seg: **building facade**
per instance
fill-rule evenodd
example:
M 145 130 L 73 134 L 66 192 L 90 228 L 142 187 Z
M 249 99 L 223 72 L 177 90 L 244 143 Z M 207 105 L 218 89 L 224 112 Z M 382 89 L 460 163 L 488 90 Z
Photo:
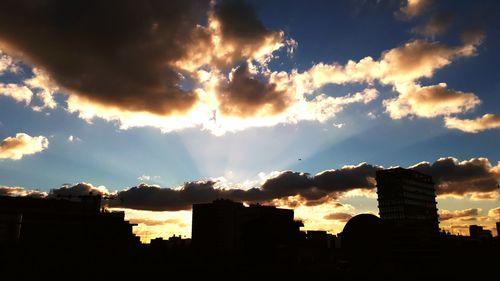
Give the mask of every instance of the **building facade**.
M 409 228 L 417 234 L 426 235 L 439 235 L 439 223 L 437 210 L 436 191 L 432 177 L 410 169 L 394 168 L 395 169 L 379 170 L 376 174 L 379 214 L 382 221 L 394 225 Z

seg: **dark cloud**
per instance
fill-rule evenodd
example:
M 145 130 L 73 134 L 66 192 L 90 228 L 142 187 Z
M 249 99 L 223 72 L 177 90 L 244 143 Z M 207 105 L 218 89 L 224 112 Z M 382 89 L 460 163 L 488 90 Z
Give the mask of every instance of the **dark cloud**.
M 225 198 L 237 201 L 252 202 L 269 202 L 275 199 L 279 199 L 298 195 L 307 202 L 311 202 L 315 205 L 326 202 L 335 196 L 339 196 L 343 192 L 358 188 L 375 188 L 374 181 L 368 178 L 374 178 L 376 170 L 381 168 L 363 163 L 357 166 L 348 166 L 338 170 L 329 170 L 314 176 L 305 173 L 286 171 L 266 180 L 260 188 L 252 188 L 248 190 L 238 189 L 224 189 L 216 188 L 217 181 L 199 181 L 186 183 L 179 189 L 162 188 L 143 184 L 117 193 L 117 197 L 109 202 L 109 207 L 123 207 L 137 209 L 160 211 L 173 211 L 190 209 L 192 204 L 210 202 L 218 198 Z M 327 197 L 328 200 L 320 200 Z
M 246 45 L 259 45 L 263 44 L 267 36 L 271 35 L 276 32 L 268 30 L 258 18 L 253 8 L 248 4 L 240 0 L 225 0 L 215 5 L 214 14 L 216 18 L 220 21 L 222 34 L 222 39 L 227 42 L 237 42 L 240 47 L 244 47 Z
M 291 102 L 290 98 L 285 91 L 280 91 L 276 90 L 276 84 L 258 80 L 256 77 L 253 77 L 249 70 L 248 64 L 245 63 L 232 72 L 231 79 L 227 85 L 220 90 L 219 99 L 221 112 L 226 115 L 240 116 L 244 117 L 257 115 L 260 113 L 267 115 L 272 115 L 282 112 L 288 107 Z
M 342 222 L 346 222 L 347 221 L 351 218 L 352 218 L 352 215 L 348 213 L 331 213 L 329 214 L 324 216 L 324 219 L 331 220 L 337 220 Z
M 96 187 L 91 184 L 82 182 L 74 185 L 65 185 L 60 188 L 52 189 L 49 194 L 49 197 L 74 197 L 90 195 L 90 194 L 95 195 L 109 195 L 109 192 L 103 187 Z
M 383 167 L 362 163 L 355 166 L 345 166 L 340 169 L 323 171 L 315 175 L 300 172 L 284 171 L 266 180 L 261 186 L 248 189 L 235 189 L 220 188 L 219 182 L 210 180 L 188 182 L 178 188 L 164 188 L 154 185 L 141 184 L 137 186 L 111 194 L 103 187 L 96 187 L 86 183 L 80 183 L 72 186 L 68 185 L 51 191 L 49 196 L 76 197 L 82 195 L 94 194 L 109 195 L 106 201 L 109 207 L 117 207 L 156 211 L 168 211 L 189 210 L 193 204 L 210 202 L 219 198 L 224 198 L 242 202 L 254 203 L 258 202 L 269 203 L 280 198 L 280 203 L 311 206 L 328 203 L 332 203 L 332 208 L 343 207 L 341 203 L 336 202 L 344 193 L 355 189 L 370 190 L 375 189 L 375 172 Z M 418 171 L 432 176 L 436 184 L 438 195 L 458 195 L 473 194 L 475 198 L 492 199 L 499 197 L 494 192 L 499 192 L 498 183 L 500 179 L 500 165 L 492 166 L 487 158 L 474 158 L 460 162 L 453 157 L 439 159 L 433 163 L 423 162 L 411 167 Z M 441 220 L 447 220 L 453 218 L 463 218 L 478 217 L 479 209 L 468 209 L 460 211 L 448 211 L 444 210 L 440 212 Z M 23 188 L 9 189 L 0 187 L 0 194 L 26 196 L 27 192 Z
M 375 183 L 374 179 L 375 175 L 375 171 L 382 169 L 382 167 L 371 165 L 366 163 L 362 163 L 356 166 L 345 166 L 341 169 L 335 170 L 328 170 L 320 173 L 315 176 L 315 181 L 320 189 L 331 192 L 342 192 L 360 188 L 375 188 Z
M 425 174 L 431 175 L 437 186 L 437 194 L 442 195 L 450 194 L 459 195 L 463 195 L 467 193 L 477 193 L 500 192 L 498 185 L 500 178 L 499 169 L 494 169 L 488 159 L 484 158 L 473 158 L 469 160 L 459 162 L 456 158 L 450 157 L 441 158 L 431 164 L 427 162 L 420 163 L 412 167 L 414 169 Z
M 464 219 L 469 219 L 471 218 L 476 219 L 475 217 L 479 216 L 480 209 L 476 208 L 473 208 L 469 209 L 453 211 L 443 210 L 439 210 L 439 217 L 440 221 L 445 221 L 447 220 L 459 218 Z
M 64 88 L 70 93 L 92 102 L 129 111 L 144 111 L 159 114 L 168 114 L 187 110 L 195 103 L 196 97 L 193 93 L 182 90 L 178 85 L 180 77 L 172 64 L 184 54 L 184 47 L 191 31 L 195 27 L 200 15 L 205 15 L 208 10 L 208 1 L 160 0 L 134 1 L 130 0 L 90 1 L 77 0 L 71 1 L 48 0 L 44 1 L 29 1 L 7 0 L 0 3 L 0 47 L 12 54 L 18 55 L 29 62 L 44 69 Z

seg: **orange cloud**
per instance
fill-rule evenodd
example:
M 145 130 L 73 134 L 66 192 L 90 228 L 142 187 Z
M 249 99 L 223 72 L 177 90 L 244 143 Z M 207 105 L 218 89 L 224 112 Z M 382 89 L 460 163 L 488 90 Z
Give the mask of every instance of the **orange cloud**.
M 492 218 L 492 219 L 496 221 L 500 221 L 500 207 L 498 207 L 496 208 L 490 209 L 488 212 L 488 216 Z
M 16 187 L 0 186 L 0 196 L 14 196 L 12 197 L 21 196 L 26 196 L 30 197 L 43 198 L 47 196 L 47 193 L 45 192 L 40 191 L 36 190 L 28 190 L 22 187 Z
M 43 136 L 32 137 L 27 134 L 23 133 L 17 133 L 15 137 L 8 137 L 0 143 L 0 159 L 5 159 L 20 160 L 23 156 L 28 155 L 34 154 L 42 151 L 48 148 L 49 142 L 47 138 Z
M 458 210 L 454 211 L 450 211 L 442 209 L 439 210 L 439 217 L 440 221 L 444 221 L 454 219 L 460 218 L 475 217 L 479 216 L 481 209 L 475 208 L 470 208 L 472 209 Z
M 475 119 L 462 119 L 454 117 L 449 117 L 445 118 L 445 125 L 447 128 L 456 129 L 464 132 L 473 133 L 477 133 L 486 130 L 500 128 L 500 114 L 486 114 L 482 116 Z

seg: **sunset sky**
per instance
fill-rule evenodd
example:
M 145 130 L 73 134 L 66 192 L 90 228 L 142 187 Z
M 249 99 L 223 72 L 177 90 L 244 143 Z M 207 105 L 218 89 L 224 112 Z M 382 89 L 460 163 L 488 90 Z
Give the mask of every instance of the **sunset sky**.
M 116 197 L 107 202 L 110 208 L 126 211 L 127 218 L 139 225 L 134 229 L 144 240 L 175 234 L 190 236 L 191 205 L 222 197 L 249 203 L 257 202 L 295 209 L 295 217 L 304 221 L 305 229 L 322 229 L 337 234 L 352 215 L 369 212 L 378 214 L 374 176 L 376 170 L 395 166 L 410 167 L 433 176 L 437 189 L 441 227 L 454 233 L 468 234 L 469 224 L 479 224 L 493 230 L 494 221 L 500 221 L 500 54 L 500 1 L 365 0 L 335 1 L 8 1 L 0 3 L 0 194 L 18 196 L 80 195 L 91 191 Z

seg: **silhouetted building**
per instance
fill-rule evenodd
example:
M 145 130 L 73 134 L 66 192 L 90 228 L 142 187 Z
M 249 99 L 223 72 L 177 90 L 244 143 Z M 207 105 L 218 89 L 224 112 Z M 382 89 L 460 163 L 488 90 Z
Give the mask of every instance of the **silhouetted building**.
M 361 269 L 371 272 L 379 269 L 380 263 L 384 261 L 385 255 L 385 244 L 386 234 L 384 226 L 379 217 L 371 214 L 360 214 L 353 217 L 346 223 L 340 236 L 341 238 L 341 247 L 352 268 Z
M 53 245 L 71 243 L 71 246 L 104 244 L 109 246 L 114 244 L 120 247 L 130 244 L 139 243 L 139 239 L 132 232 L 133 225 L 124 220 L 124 212 L 108 212 L 100 209 L 101 197 L 89 195 L 68 200 L 59 198 L 40 198 L 0 196 L 0 240 L 16 240 L 24 244 L 38 244 L 42 242 Z
M 386 223 L 399 227 L 407 228 L 416 235 L 435 236 L 439 235 L 439 225 L 437 209 L 436 193 L 432 177 L 410 169 L 396 168 L 392 169 L 382 170 L 376 172 L 378 203 L 380 219 Z
M 197 249 L 209 254 L 229 256 L 233 254 L 240 254 L 244 253 L 249 255 L 271 253 L 278 251 L 285 251 L 295 246 L 300 235 L 300 227 L 302 223 L 294 220 L 294 211 L 289 209 L 283 209 L 272 206 L 252 205 L 246 207 L 241 203 L 230 201 L 231 200 L 218 199 L 211 203 L 199 204 L 194 204 L 192 215 L 192 244 Z
M 492 234 L 490 230 L 487 230 L 485 229 L 481 226 L 475 225 L 470 225 L 469 228 L 470 237 L 476 239 L 487 239 L 492 238 Z M 497 225 L 498 227 L 498 222 Z
M 383 240 L 385 237 L 384 228 L 380 218 L 371 214 L 360 214 L 353 217 L 346 223 L 341 234 L 341 244 L 343 249 L 353 253 L 363 253 L 363 257 L 368 254 L 373 255 L 380 255 L 379 249 L 384 245 Z

